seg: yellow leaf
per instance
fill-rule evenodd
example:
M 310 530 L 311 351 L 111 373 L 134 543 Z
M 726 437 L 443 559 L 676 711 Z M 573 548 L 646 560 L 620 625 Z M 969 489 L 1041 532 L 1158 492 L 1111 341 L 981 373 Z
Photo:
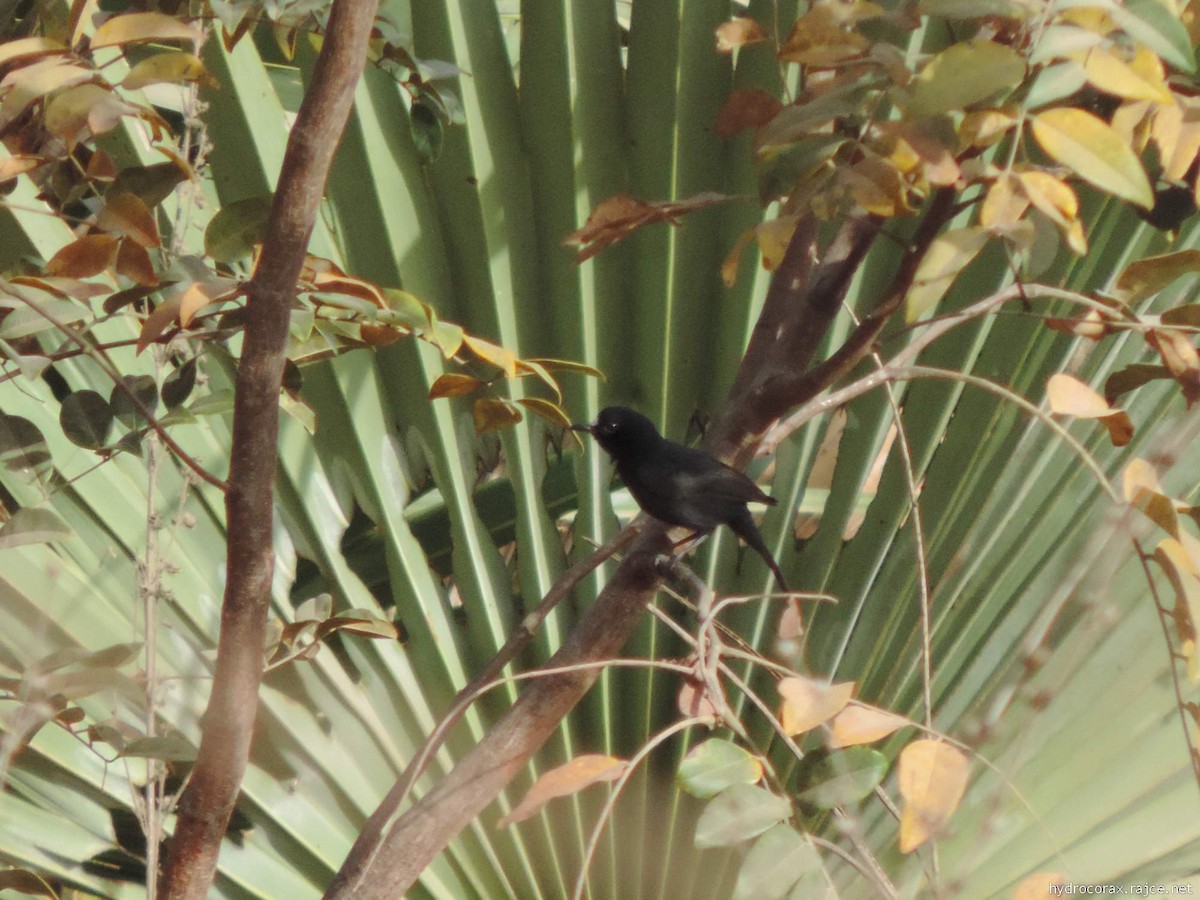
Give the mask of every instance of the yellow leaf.
M 1153 192 L 1141 163 L 1138 158 L 1111 126 L 1090 113 L 1075 108 L 1055 108 L 1035 115 L 1031 122 L 1032 133 L 1040 146 L 1051 158 L 1069 168 L 1086 181 L 1100 189 L 1149 209 L 1154 203 Z
M 833 684 L 803 677 L 788 677 L 778 682 L 777 689 L 783 700 L 780 718 L 785 734 L 794 735 L 808 731 L 822 724 L 843 710 L 850 701 L 854 687 L 854 682 L 848 682 Z
M 763 268 L 768 271 L 773 271 L 782 260 L 795 230 L 798 220 L 798 216 L 782 216 L 760 224 L 754 231 L 762 257 Z
M 1062 229 L 1070 223 L 1078 217 L 1078 201 L 1074 191 L 1066 183 L 1047 172 L 1039 171 L 1022 171 L 1016 176 L 1024 194 L 1036 208 Z
M 1018 192 L 1019 183 L 1014 176 L 1006 173 L 998 177 L 988 190 L 981 205 L 979 216 L 981 225 L 986 228 L 993 229 L 998 227 L 1002 228 L 1013 225 L 1023 217 L 1030 204 L 1028 197 Z
M 953 45 L 935 56 L 910 84 L 907 107 L 913 116 L 927 116 L 965 109 L 1008 91 L 1022 82 L 1026 69 L 1022 56 L 1009 46 L 984 39 L 976 39 Z
M 162 42 L 185 40 L 197 45 L 203 37 L 203 33 L 172 16 L 157 12 L 142 12 L 114 16 L 103 23 L 93 35 L 90 43 L 93 50 L 103 47 L 153 41 Z
M 947 232 L 935 239 L 918 265 L 912 284 L 905 299 L 906 309 L 906 321 L 915 321 L 920 315 L 940 301 L 957 276 L 975 257 L 982 249 L 990 237 L 988 230 L 981 227 L 964 227 Z
M 850 746 L 871 743 L 888 735 L 908 724 L 907 719 L 884 710 L 862 705 L 853 705 L 846 708 L 835 717 L 831 725 L 832 733 L 829 743 L 830 747 L 837 749 Z
M 898 786 L 904 805 L 901 818 L 899 843 L 901 852 L 908 853 L 920 846 L 942 829 L 959 804 L 967 786 L 969 762 L 959 750 L 941 741 L 922 739 L 907 745 L 901 752 L 898 765 Z
M 1087 52 L 1082 64 L 1090 83 L 1099 90 L 1130 100 L 1148 100 L 1160 103 L 1172 103 L 1172 95 L 1166 84 L 1162 64 L 1154 54 L 1142 47 L 1132 64 L 1124 61 L 1112 49 L 1097 47 Z
M 1112 412 L 1112 408 L 1102 396 L 1084 383 L 1070 375 L 1059 373 L 1050 377 L 1047 388 L 1047 394 L 1051 410 L 1056 413 L 1081 418 L 1098 418 L 1108 415 Z
M 54 91 L 94 79 L 96 75 L 93 70 L 83 68 L 58 59 L 47 59 L 9 73 L 0 84 L 0 92 L 4 97 L 0 110 L 0 128 L 5 127 L 22 114 L 35 102 Z
M 534 814 L 552 799 L 573 794 L 597 782 L 613 781 L 621 777 L 628 767 L 628 762 L 616 757 L 597 754 L 585 754 L 574 758 L 564 764 L 541 775 L 515 808 L 497 822 L 497 827 L 504 827 L 528 818 Z
M 723 262 L 721 268 L 721 278 L 727 288 L 733 287 L 736 282 L 738 270 L 740 266 L 742 254 L 750 242 L 755 240 L 757 228 L 749 228 L 742 233 Z
M 570 419 L 558 404 L 542 398 L 531 397 L 520 399 L 516 402 L 541 418 L 554 424 L 568 429 L 572 423 Z
M 156 83 L 174 83 L 203 82 L 213 87 L 216 83 L 201 60 L 190 52 L 162 52 L 154 55 L 136 64 L 121 82 L 121 86 L 126 89 L 135 90 Z
M 516 376 L 518 358 L 513 352 L 503 347 L 477 337 L 467 334 L 463 334 L 463 343 L 478 357 L 504 371 L 507 377 L 511 378 Z
M 137 342 L 136 353 L 140 354 L 160 337 L 177 318 L 182 300 L 182 293 L 177 293 L 173 297 L 163 300 L 147 317 L 142 326 Z
M 961 149 L 972 148 L 985 148 L 999 141 L 1007 131 L 1015 126 L 1016 120 L 1014 116 L 1000 110 L 983 110 L 965 113 L 959 126 L 958 133 Z

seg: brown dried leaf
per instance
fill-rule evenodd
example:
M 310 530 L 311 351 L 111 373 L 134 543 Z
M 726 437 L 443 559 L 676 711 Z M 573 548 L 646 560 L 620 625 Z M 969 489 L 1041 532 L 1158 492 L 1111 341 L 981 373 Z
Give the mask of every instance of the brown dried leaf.
M 460 373 L 444 373 L 437 378 L 430 388 L 429 393 L 429 399 L 438 399 L 465 395 L 485 387 L 484 383 L 475 377 Z
M 97 218 L 97 227 L 107 232 L 131 239 L 146 248 L 161 246 L 158 228 L 153 214 L 145 202 L 137 195 L 126 191 L 106 196 L 104 207 L 100 211 Z
M 510 427 L 520 422 L 523 417 L 519 409 L 507 401 L 490 398 L 479 398 L 473 405 L 473 418 L 477 434 Z
M 144 246 L 129 238 L 120 240 L 120 247 L 116 260 L 116 271 L 121 275 L 140 285 L 151 286 L 158 284 L 158 278 L 148 252 Z
M 118 251 L 118 243 L 116 238 L 107 234 L 94 234 L 81 237 L 60 249 L 47 263 L 46 272 L 51 275 L 72 278 L 83 278 L 92 277 L 108 270 L 116 262 Z
M 576 757 L 564 764 L 541 775 L 515 808 L 499 820 L 496 827 L 504 827 L 528 818 L 537 812 L 552 799 L 576 793 L 597 782 L 613 781 L 621 777 L 628 767 L 627 761 L 611 756 L 596 754 L 585 754 Z
M 642 201 L 627 195 L 618 195 L 603 200 L 593 211 L 584 227 L 569 235 L 564 241 L 564 245 L 582 247 L 576 258 L 577 263 L 583 262 L 647 224 L 665 222 L 679 224 L 678 217 L 689 212 L 726 202 L 732 197 L 714 192 L 704 192 L 682 201 L 653 203 Z
M 714 126 L 714 135 L 720 139 L 728 139 L 744 129 L 756 128 L 767 123 L 781 111 L 783 105 L 779 99 L 759 88 L 741 88 L 732 92 L 726 100 L 717 115 Z

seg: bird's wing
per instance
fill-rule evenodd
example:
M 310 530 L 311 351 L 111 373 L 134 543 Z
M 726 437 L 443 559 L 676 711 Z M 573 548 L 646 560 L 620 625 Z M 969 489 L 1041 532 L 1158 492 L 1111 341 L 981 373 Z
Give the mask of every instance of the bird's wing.
M 743 511 L 747 502 L 775 503 L 748 478 L 739 471 L 723 464 L 703 452 L 675 444 L 669 457 L 658 456 L 634 461 L 629 472 L 622 471 L 623 479 L 642 508 L 660 520 L 703 530 L 728 522 Z

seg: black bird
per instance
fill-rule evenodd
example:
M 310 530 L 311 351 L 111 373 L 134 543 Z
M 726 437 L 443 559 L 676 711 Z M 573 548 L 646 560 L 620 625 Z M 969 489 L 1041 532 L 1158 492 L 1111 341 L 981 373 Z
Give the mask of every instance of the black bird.
M 765 560 L 782 590 L 788 591 L 781 571 L 764 543 L 747 507 L 748 502 L 776 503 L 775 499 L 767 495 L 747 476 L 704 452 L 663 438 L 651 420 L 633 409 L 616 406 L 604 409 L 592 425 L 571 425 L 572 430 L 590 433 L 613 459 L 620 477 L 642 510 L 666 524 L 690 528 L 697 534 L 707 533 L 724 523 Z

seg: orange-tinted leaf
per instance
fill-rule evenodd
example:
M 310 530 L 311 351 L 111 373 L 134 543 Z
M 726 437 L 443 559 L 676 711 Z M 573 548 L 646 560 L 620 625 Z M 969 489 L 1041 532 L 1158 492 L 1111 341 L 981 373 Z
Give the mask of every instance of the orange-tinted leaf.
M 197 313 L 209 305 L 235 296 L 239 290 L 236 282 L 231 279 L 215 279 L 208 281 L 194 283 L 185 287 L 180 295 L 180 302 L 178 317 L 181 325 L 187 327 Z
M 1056 413 L 1082 418 L 1099 418 L 1110 414 L 1113 410 L 1100 394 L 1081 381 L 1067 374 L 1058 373 L 1050 377 L 1047 387 L 1047 395 L 1051 410 Z
M 910 852 L 924 843 L 942 829 L 959 804 L 967 786 L 970 762 L 959 750 L 941 741 L 922 739 L 909 744 L 901 751 L 898 767 L 898 780 L 899 790 L 904 802 L 900 826 L 900 849 L 904 854 Z
M 366 301 L 382 309 L 388 309 L 388 303 L 381 288 L 373 282 L 338 272 L 316 272 L 310 281 L 320 291 L 328 293 L 338 293 Z
M 597 378 L 602 381 L 606 380 L 605 375 L 599 370 L 583 363 L 567 360 L 548 358 L 532 358 L 521 361 L 523 363 L 537 363 L 549 371 L 562 371 L 575 373 Z
M 142 326 L 135 351 L 139 354 L 155 341 L 176 321 L 183 296 L 181 291 L 160 303 L 147 317 Z
M 1061 227 L 1078 217 L 1078 200 L 1074 192 L 1065 182 L 1046 172 L 1040 171 L 1024 171 L 1017 174 L 1017 180 L 1024 194 L 1037 209 Z
M 564 241 L 564 245 L 582 247 L 576 258 L 577 263 L 585 261 L 644 225 L 663 222 L 678 224 L 678 217 L 682 214 L 722 203 L 732 198 L 724 194 L 705 192 L 682 201 L 653 203 L 642 201 L 627 195 L 619 195 L 603 200 L 593 211 L 584 227 L 571 234 Z
M 741 264 L 741 259 L 745 248 L 755 239 L 757 228 L 748 228 L 740 236 L 721 265 L 721 275 L 723 283 L 728 287 L 733 287 L 737 279 L 737 274 Z
M 714 135 L 721 139 L 728 139 L 743 129 L 756 128 L 765 124 L 775 117 L 784 106 L 779 99 L 759 88 L 742 88 L 732 92 L 726 100 L 717 115 L 714 126 Z
M 197 46 L 204 35 L 201 31 L 186 24 L 172 16 L 157 12 L 142 12 L 118 15 L 106 20 L 96 31 L 90 41 L 92 49 L 110 46 L 120 46 L 133 43 L 187 41 Z
M 411 333 L 411 329 L 388 324 L 375 325 L 371 324 L 361 324 L 360 329 L 360 334 L 364 343 L 372 347 L 380 347 L 389 345 L 396 342 L 402 337 Z
M 0 182 L 7 181 L 32 170 L 43 164 L 45 160 L 39 156 L 29 155 L 17 155 L 0 158 Z
M 541 775 L 515 808 L 497 823 L 497 827 L 504 827 L 531 817 L 551 800 L 576 793 L 598 782 L 611 782 L 621 777 L 627 769 L 628 763 L 620 758 L 597 754 L 584 754 L 576 757 L 564 764 Z
M 110 233 L 126 237 L 147 248 L 161 246 L 161 241 L 153 213 L 142 199 L 133 193 L 123 191 L 114 194 L 110 192 L 106 197 L 104 207 L 100 210 L 97 220 L 97 227 Z
M 1096 391 L 1072 376 L 1060 373 L 1050 377 L 1047 389 L 1047 394 L 1052 412 L 1082 418 L 1099 419 L 1109 432 L 1112 443 L 1116 446 L 1126 446 L 1133 434 L 1132 420 L 1124 410 L 1115 409 Z
M 463 334 L 463 343 L 478 357 L 484 361 L 504 371 L 507 377 L 512 378 L 516 376 L 517 368 L 517 356 L 508 349 L 477 337 L 467 334 Z
M 1158 351 L 1163 362 L 1181 388 L 1188 406 L 1200 399 L 1200 357 L 1186 335 L 1172 329 L 1152 329 L 1146 333 L 1146 341 Z
M 1044 320 L 1045 324 L 1051 329 L 1092 340 L 1099 340 L 1110 332 L 1110 327 L 1104 317 L 1096 310 L 1091 310 L 1082 317 L 1071 319 L 1067 318 L 1049 317 Z
M 121 239 L 120 247 L 116 260 L 116 272 L 140 285 L 149 286 L 158 284 L 158 279 L 148 252 L 143 246 L 130 238 Z
M 484 387 L 484 383 L 475 377 L 460 373 L 444 373 L 438 377 L 431 386 L 429 393 L 429 399 L 435 399 L 459 396 L 471 393 Z
M 778 682 L 777 689 L 784 701 L 781 709 L 780 720 L 784 730 L 789 735 L 796 735 L 810 730 L 827 721 L 845 708 L 851 699 L 854 687 L 853 681 L 834 684 L 804 677 L 788 677 Z
M 1031 117 L 1031 131 L 1037 142 L 1048 155 L 1099 189 L 1148 209 L 1154 205 L 1153 192 L 1141 162 L 1135 153 L 1110 125 L 1091 113 L 1075 108 L 1053 108 Z
M 558 404 L 541 398 L 532 397 L 519 399 L 518 403 L 536 415 L 552 424 L 567 428 L 571 426 L 571 420 Z
M 830 66 L 862 55 L 871 44 L 864 36 L 845 29 L 829 4 L 814 6 L 796 21 L 785 43 L 780 47 L 779 58 L 784 61 L 816 66 Z
M 162 52 L 143 60 L 135 65 L 120 83 L 122 87 L 129 90 L 136 90 L 155 83 L 177 83 L 202 82 L 211 87 L 217 84 L 197 56 L 187 52 Z
M 73 278 L 85 278 L 97 275 L 108 270 L 116 261 L 118 250 L 117 239 L 108 234 L 94 234 L 81 237 L 60 249 L 47 263 L 46 270 L 48 274 Z
M 929 129 L 920 122 L 894 121 L 879 124 L 876 128 L 880 133 L 891 135 L 905 143 L 916 155 L 920 163 L 924 176 L 931 184 L 946 186 L 955 184 L 961 176 L 961 170 L 950 148 Z
M 716 720 L 719 716 L 716 706 L 709 698 L 703 684 L 698 680 L 686 678 L 677 696 L 677 707 L 682 715 L 686 718 L 696 718 Z
M 547 368 L 535 360 L 527 360 L 517 359 L 517 371 L 522 374 L 531 374 L 538 378 L 554 395 L 554 403 L 561 405 L 563 401 L 561 389 L 557 381 Z
M 853 705 L 846 708 L 835 717 L 831 725 L 832 733 L 828 744 L 834 749 L 873 742 L 887 736 L 908 724 L 907 719 L 881 709 L 859 705 Z
M 755 19 L 740 17 L 723 23 L 716 28 L 716 50 L 721 53 L 730 53 L 735 49 L 746 45 L 763 41 L 767 36 L 763 28 Z
M 479 398 L 473 405 L 473 419 L 477 433 L 482 434 L 490 431 L 503 429 L 519 423 L 523 418 L 519 409 L 507 401 L 490 398 Z
M 1140 510 L 1167 533 L 1177 538 L 1181 538 L 1177 506 L 1183 506 L 1164 494 L 1156 472 L 1150 463 L 1140 458 L 1134 458 L 1123 472 L 1122 484 L 1123 496 L 1130 505 Z

